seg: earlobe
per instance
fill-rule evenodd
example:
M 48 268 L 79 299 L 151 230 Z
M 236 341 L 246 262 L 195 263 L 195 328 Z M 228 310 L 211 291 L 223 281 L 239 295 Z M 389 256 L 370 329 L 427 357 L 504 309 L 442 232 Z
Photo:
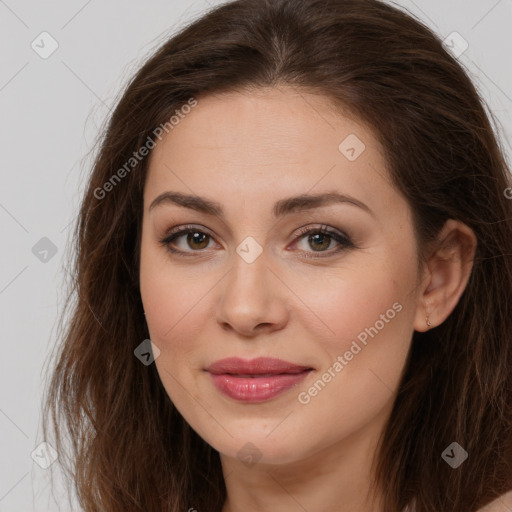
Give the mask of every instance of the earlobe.
M 433 314 L 434 306 L 432 303 L 432 297 L 426 297 L 418 306 L 414 323 L 414 330 L 420 332 L 424 332 L 429 330 L 439 325 L 435 321 L 435 315 Z
M 423 291 L 418 304 L 414 325 L 416 331 L 423 332 L 439 325 L 452 313 L 465 289 L 470 277 L 477 244 L 476 236 L 471 228 L 459 221 L 450 218 L 443 227 L 437 238 L 437 245 L 427 263 L 428 268 Z

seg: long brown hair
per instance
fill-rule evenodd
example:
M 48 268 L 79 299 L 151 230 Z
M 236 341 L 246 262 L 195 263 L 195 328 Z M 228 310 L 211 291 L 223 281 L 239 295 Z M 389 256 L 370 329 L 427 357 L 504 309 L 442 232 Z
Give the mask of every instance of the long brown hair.
M 382 437 L 375 468 L 375 483 L 384 494 L 385 512 L 400 512 L 415 501 L 416 512 L 473 512 L 512 488 L 512 203 L 504 192 L 512 185 L 502 146 L 476 89 L 457 60 L 446 51 L 440 39 L 423 24 L 401 10 L 377 0 L 238 0 L 218 6 L 188 25 L 161 46 L 134 76 L 118 103 L 101 138 L 76 225 L 72 277 L 67 304 L 71 316 L 62 328 L 44 406 L 43 429 L 48 442 L 52 433 L 66 475 L 74 481 L 79 502 L 85 511 L 221 511 L 226 494 L 218 453 L 190 428 L 167 396 L 154 365 L 144 366 L 133 352 L 149 336 L 139 291 L 139 259 L 143 193 L 148 157 L 126 164 L 155 134 L 183 106 L 208 94 L 284 84 L 323 95 L 373 128 L 384 149 L 393 183 L 409 202 L 421 257 L 447 219 L 458 219 L 474 230 L 478 243 L 471 276 L 458 305 L 445 322 L 425 333 L 415 332 L 395 405 Z M 468 451 L 469 459 L 453 470 L 440 455 L 454 441 Z

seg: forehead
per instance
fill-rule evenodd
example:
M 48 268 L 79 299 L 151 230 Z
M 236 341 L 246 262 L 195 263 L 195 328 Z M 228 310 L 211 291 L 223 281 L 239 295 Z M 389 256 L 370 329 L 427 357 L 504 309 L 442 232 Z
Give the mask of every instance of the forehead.
M 168 188 L 229 201 L 231 195 L 244 196 L 247 200 L 289 195 L 336 190 L 359 197 L 364 202 L 380 201 L 375 196 L 380 195 L 382 202 L 390 201 L 397 192 L 391 188 L 382 149 L 371 129 L 351 116 L 336 109 L 326 97 L 290 88 L 278 88 L 210 95 L 198 98 L 198 104 L 174 126 L 157 144 L 151 155 L 145 190 L 146 209 L 151 198 Z
M 356 135 L 368 146 L 373 146 L 377 149 L 378 144 L 370 130 L 346 112 L 340 113 L 327 97 L 291 88 L 281 87 L 210 95 L 199 98 L 197 106 L 185 115 L 164 139 L 155 153 L 164 150 L 163 146 L 172 147 L 175 155 L 188 148 L 200 149 L 203 154 L 210 152 L 214 153 L 217 160 L 223 157 L 239 157 L 250 163 L 254 155 L 258 153 L 258 158 L 254 165 L 260 165 L 265 162 L 287 161 L 291 158 L 303 158 L 327 150 L 329 154 L 338 156 L 338 144 L 350 134 Z M 187 151 L 189 159 L 194 157 Z

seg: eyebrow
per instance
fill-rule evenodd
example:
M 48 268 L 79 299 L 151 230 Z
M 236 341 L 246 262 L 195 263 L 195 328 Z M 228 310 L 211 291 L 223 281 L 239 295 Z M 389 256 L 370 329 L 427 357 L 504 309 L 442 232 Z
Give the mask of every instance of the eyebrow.
M 312 195 L 310 194 L 302 194 L 298 196 L 281 199 L 274 204 L 272 212 L 274 218 L 281 217 L 299 211 L 306 211 L 325 206 L 342 203 L 352 205 L 362 209 L 371 215 L 375 216 L 374 212 L 364 203 L 353 197 L 348 195 L 335 192 L 329 192 Z M 158 206 L 168 204 L 172 204 L 188 208 L 206 214 L 219 217 L 224 220 L 225 216 L 221 203 L 196 195 L 183 194 L 178 192 L 166 191 L 155 198 L 150 205 L 149 212 Z

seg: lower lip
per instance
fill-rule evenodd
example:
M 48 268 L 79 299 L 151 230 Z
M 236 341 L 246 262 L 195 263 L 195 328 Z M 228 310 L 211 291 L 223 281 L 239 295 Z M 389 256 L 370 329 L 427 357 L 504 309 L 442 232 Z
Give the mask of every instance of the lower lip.
M 270 399 L 286 391 L 301 382 L 312 370 L 308 370 L 300 373 L 292 374 L 277 374 L 273 376 L 257 377 L 240 377 L 235 375 L 223 374 L 218 375 L 214 374 L 210 374 L 217 389 L 226 395 L 236 400 L 247 402 L 262 402 Z

